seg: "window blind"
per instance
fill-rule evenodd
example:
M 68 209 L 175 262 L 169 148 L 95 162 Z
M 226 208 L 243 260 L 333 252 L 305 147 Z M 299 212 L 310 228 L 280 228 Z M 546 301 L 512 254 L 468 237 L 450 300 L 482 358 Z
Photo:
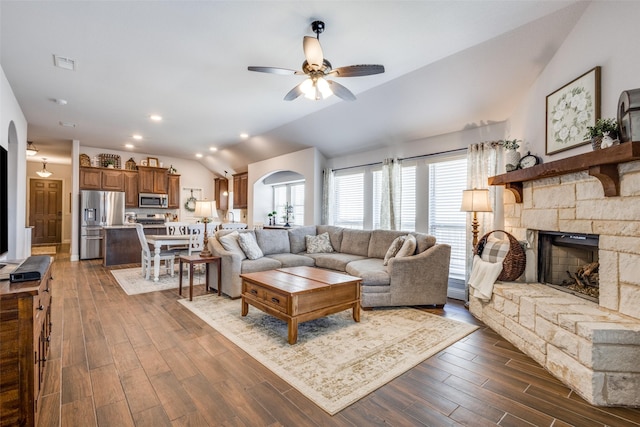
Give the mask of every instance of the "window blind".
M 336 173 L 334 179 L 334 188 L 335 190 L 333 199 L 334 205 L 334 212 L 333 225 L 339 226 L 347 228 L 363 229 L 364 219 L 364 172 L 346 172 L 344 173 Z

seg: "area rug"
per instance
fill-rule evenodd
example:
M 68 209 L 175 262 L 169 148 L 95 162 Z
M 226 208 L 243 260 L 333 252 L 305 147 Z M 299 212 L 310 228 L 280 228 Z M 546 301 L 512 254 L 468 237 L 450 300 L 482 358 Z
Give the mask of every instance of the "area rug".
M 56 248 L 56 246 L 33 246 L 31 249 L 31 254 L 34 255 L 54 255 L 57 253 Z
M 121 287 L 128 295 L 132 295 L 177 288 L 179 285 L 179 280 L 178 271 L 175 272 L 173 277 L 165 273 L 162 268 L 158 283 L 153 281 L 153 272 L 151 272 L 150 279 L 146 280 L 142 274 L 141 266 L 133 268 L 109 270 Z M 199 284 L 205 284 L 205 279 L 204 274 L 196 274 L 194 276 L 194 285 Z M 188 290 L 189 284 L 189 280 L 186 274 L 183 278 L 183 288 Z
M 359 324 L 353 321 L 351 310 L 299 324 L 298 343 L 291 345 L 287 344 L 287 326 L 285 322 L 268 315 L 251 306 L 246 317 L 241 317 L 241 300 L 232 300 L 214 295 L 204 295 L 189 301 L 185 299 L 178 301 L 227 338 L 303 394 L 328 413 L 333 415 L 445 348 L 474 331 L 478 327 L 410 308 L 378 309 L 362 312 Z

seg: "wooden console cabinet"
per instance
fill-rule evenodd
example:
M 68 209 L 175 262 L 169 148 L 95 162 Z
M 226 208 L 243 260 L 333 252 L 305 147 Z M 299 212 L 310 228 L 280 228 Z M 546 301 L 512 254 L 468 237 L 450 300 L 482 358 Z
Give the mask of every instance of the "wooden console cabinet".
M 48 354 L 51 330 L 51 262 L 40 282 L 36 281 L 11 284 L 8 280 L 0 282 L 0 340 L 1 344 L 0 359 L 0 407 L 1 411 L 0 426 L 32 426 L 37 425 L 41 391 L 43 384 L 45 363 Z

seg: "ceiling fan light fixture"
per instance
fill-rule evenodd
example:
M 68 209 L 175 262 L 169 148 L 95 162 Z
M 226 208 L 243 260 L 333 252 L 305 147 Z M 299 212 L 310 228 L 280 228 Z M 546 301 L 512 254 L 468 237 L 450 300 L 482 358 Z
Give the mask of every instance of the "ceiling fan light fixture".
M 43 158 L 43 166 L 42 170 L 36 171 L 36 174 L 43 178 L 47 178 L 52 175 L 52 172 L 46 170 L 46 158 Z
M 39 150 L 36 148 L 32 141 L 27 141 L 26 155 L 29 156 L 33 156 L 37 154 Z
M 330 87 L 328 82 L 322 77 L 314 78 L 310 78 L 306 80 L 301 84 L 300 89 L 304 94 L 305 98 L 312 100 L 322 100 L 330 97 L 333 93 Z

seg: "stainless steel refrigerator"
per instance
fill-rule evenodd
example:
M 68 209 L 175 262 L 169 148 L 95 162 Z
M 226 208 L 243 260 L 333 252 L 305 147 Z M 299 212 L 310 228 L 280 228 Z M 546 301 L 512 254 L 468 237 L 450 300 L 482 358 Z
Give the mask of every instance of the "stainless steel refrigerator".
M 82 190 L 80 194 L 80 259 L 94 259 L 103 257 L 103 235 L 102 230 L 104 226 L 119 225 L 124 224 L 125 199 L 125 192 L 95 191 Z

